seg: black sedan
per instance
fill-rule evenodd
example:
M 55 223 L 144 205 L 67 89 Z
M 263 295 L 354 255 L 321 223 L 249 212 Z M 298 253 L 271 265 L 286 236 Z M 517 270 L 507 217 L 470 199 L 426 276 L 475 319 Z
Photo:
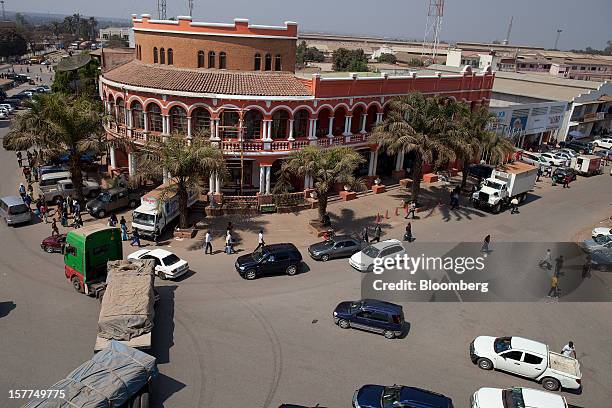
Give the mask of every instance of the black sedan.
M 307 249 L 311 257 L 316 260 L 326 261 L 333 258 L 344 258 L 352 256 L 355 253 L 361 250 L 362 246 L 361 241 L 351 236 L 345 235 L 337 235 L 325 241 L 313 244 Z
M 557 168 L 553 173 L 552 178 L 554 182 L 559 184 L 563 183 L 563 181 L 568 174 L 571 176 L 570 181 L 575 181 L 577 176 L 576 177 L 576 172 L 572 169 L 567 167 L 563 167 L 561 168 Z

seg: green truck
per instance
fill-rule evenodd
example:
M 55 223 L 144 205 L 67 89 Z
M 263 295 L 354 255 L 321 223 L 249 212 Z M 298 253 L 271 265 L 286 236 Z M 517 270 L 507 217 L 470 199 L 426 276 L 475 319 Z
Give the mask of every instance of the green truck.
M 65 276 L 70 281 L 77 292 L 98 298 L 102 296 L 106 287 L 107 261 L 122 260 L 123 257 L 121 235 L 119 228 L 96 225 L 92 225 L 68 232 L 63 250 L 65 267 Z

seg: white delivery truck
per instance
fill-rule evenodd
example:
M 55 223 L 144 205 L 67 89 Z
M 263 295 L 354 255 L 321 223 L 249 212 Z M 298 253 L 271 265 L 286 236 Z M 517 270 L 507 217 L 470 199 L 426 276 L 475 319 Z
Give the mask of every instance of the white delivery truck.
M 141 197 L 141 205 L 133 211 L 132 229 L 137 230 L 141 237 L 153 238 L 156 226 L 161 234 L 170 223 L 179 216 L 179 198 L 176 192 L 176 184 L 169 182 L 161 185 L 147 194 Z M 191 207 L 196 202 L 197 194 L 195 191 L 190 191 L 188 195 L 187 208 Z
M 530 378 L 542 384 L 544 388 L 550 391 L 555 391 L 561 388 L 572 389 L 581 389 L 581 376 L 580 365 L 577 359 L 550 351 L 547 345 L 539 342 L 519 337 L 502 337 L 480 336 L 470 343 L 469 351 L 472 362 L 484 370 L 490 370 L 494 369 L 509 372 L 519 376 Z
M 583 176 L 589 176 L 593 175 L 602 174 L 603 171 L 601 167 L 601 157 L 593 155 L 579 155 L 571 159 L 570 167 L 574 170 L 579 174 Z
M 536 167 L 522 162 L 514 162 L 499 167 L 494 170 L 489 178 L 485 179 L 481 188 L 472 194 L 472 201 L 475 207 L 480 207 L 490 209 L 495 213 L 500 212 L 503 207 L 509 205 L 512 199 L 516 197 L 521 204 L 524 201 L 528 193 L 535 185 L 538 171 Z

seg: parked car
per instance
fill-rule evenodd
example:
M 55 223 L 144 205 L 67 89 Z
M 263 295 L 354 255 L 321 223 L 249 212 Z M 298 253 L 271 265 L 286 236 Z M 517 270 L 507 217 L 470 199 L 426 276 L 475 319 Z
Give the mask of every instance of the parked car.
M 32 213 L 27 205 L 23 201 L 21 197 L 17 196 L 8 196 L 0 198 L 0 217 L 4 218 L 7 225 L 14 225 L 31 222 L 32 218 Z
M 592 240 L 585 240 L 583 243 L 583 249 L 587 252 L 590 259 L 591 268 L 604 272 L 612 272 L 612 236 L 606 235 L 594 237 Z
M 10 114 L 14 113 L 15 109 L 15 108 L 12 104 L 2 102 L 4 103 L 0 103 L 0 108 L 5 108 Z
M 558 144 L 564 148 L 568 148 L 577 152 L 581 154 L 591 154 L 593 150 L 593 146 L 592 142 L 585 142 L 575 140 L 571 141 L 563 141 Z
M 59 235 L 53 235 L 46 238 L 41 242 L 41 249 L 47 253 L 62 252 L 62 248 L 65 243 L 66 239 L 66 234 L 61 234 Z
M 551 165 L 557 166 L 561 166 L 566 165 L 567 159 L 561 156 L 551 152 L 541 153 L 541 157 L 546 160 L 547 163 Z
M 555 391 L 561 388 L 576 389 L 581 389 L 581 378 L 580 363 L 575 359 L 550 351 L 548 346 L 539 342 L 519 337 L 501 337 L 479 336 L 470 343 L 469 352 L 471 360 L 483 370 L 490 370 L 495 369 L 512 373 L 524 377 L 530 378 L 542 384 L 544 388 L 550 391 Z
M 494 167 L 486 164 L 473 164 L 468 167 L 468 174 L 478 179 L 485 179 L 491 176 Z
M 398 255 L 404 255 L 406 252 L 400 240 L 394 239 L 390 239 L 369 245 L 362 250 L 352 255 L 349 259 L 349 264 L 356 269 L 363 272 L 371 272 L 374 268 L 374 258 L 381 258 L 394 257 Z
M 82 154 L 80 158 L 81 162 L 85 164 L 89 164 L 93 163 L 96 159 L 96 155 L 95 154 L 86 152 Z M 57 159 L 58 163 L 67 163 L 69 159 L 69 153 L 67 152 L 58 157 Z
M 0 111 L 0 119 L 8 119 L 8 114 L 4 111 Z
M 564 150 L 557 150 L 559 151 L 552 152 L 557 156 L 562 157 L 566 160 L 570 160 L 570 162 L 572 158 L 576 156 L 576 154 L 569 153 L 568 151 Z
M 175 279 L 189 271 L 189 265 L 187 261 L 181 259 L 173 253 L 163 249 L 155 249 L 151 250 L 147 249 L 142 249 L 128 255 L 127 260 L 136 260 L 147 259 L 155 261 L 155 269 L 156 275 L 162 279 Z
M 470 400 L 470 408 L 568 408 L 565 398 L 559 395 L 544 391 L 527 388 L 515 387 L 507 389 L 487 388 L 481 388 L 473 394 Z
M 133 209 L 137 207 L 140 202 L 141 192 L 121 187 L 118 187 L 103 191 L 95 198 L 87 202 L 85 206 L 86 210 L 93 216 L 97 218 L 103 218 L 109 213 L 128 207 Z
M 48 166 L 42 166 L 38 167 L 38 172 L 39 178 L 46 174 L 59 173 L 69 173 L 69 168 L 66 166 L 46 165 Z
M 544 166 L 548 163 L 539 153 L 527 152 L 522 152 L 520 157 L 520 161 L 530 164 L 536 167 Z
M 574 157 L 578 155 L 579 154 L 575 151 L 571 149 L 567 148 L 562 148 L 554 151 L 557 152 L 562 152 L 566 153 L 572 157 Z
M 316 260 L 326 261 L 333 258 L 339 258 L 348 257 L 361 250 L 362 242 L 357 238 L 346 235 L 337 235 L 339 236 L 334 236 L 327 240 L 310 245 L 308 249 L 309 255 Z
M 365 330 L 384 335 L 388 340 L 402 335 L 404 328 L 404 316 L 402 306 L 387 302 L 369 299 L 364 299 L 357 301 L 345 301 L 337 305 L 333 312 L 333 319 L 335 324 L 344 329 L 353 328 Z
M 606 227 L 597 227 L 592 230 L 592 237 L 594 238 L 599 237 L 612 236 L 612 228 Z
M 353 408 L 399 408 L 403 407 L 408 408 L 453 408 L 452 399 L 441 394 L 419 388 L 400 385 L 387 386 L 368 384 L 355 391 L 352 401 Z
M 594 147 L 598 147 L 606 149 L 612 149 L 612 138 L 607 137 L 605 138 L 597 139 L 592 142 Z
M 571 175 L 571 181 L 572 181 L 576 180 L 577 176 L 575 171 L 571 168 L 567 167 L 560 167 L 555 169 L 552 175 L 552 180 L 556 183 L 561 184 L 564 180 L 567 175 Z
M 235 267 L 241 277 L 248 280 L 252 280 L 258 277 L 264 276 L 286 274 L 290 276 L 296 275 L 300 270 L 302 262 L 302 256 L 298 249 L 292 243 L 282 243 L 278 244 L 267 245 L 249 254 L 243 255 L 236 260 Z

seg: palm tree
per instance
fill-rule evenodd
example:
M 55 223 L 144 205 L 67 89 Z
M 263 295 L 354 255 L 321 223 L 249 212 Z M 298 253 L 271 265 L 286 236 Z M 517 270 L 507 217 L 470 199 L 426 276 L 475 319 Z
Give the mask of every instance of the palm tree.
M 189 222 L 187 210 L 189 191 L 199 190 L 199 182 L 202 178 L 206 178 L 215 173 L 222 178 L 226 178 L 228 173 L 223 155 L 220 149 L 213 147 L 205 137 L 194 137 L 190 144 L 183 135 L 174 134 L 167 137 L 166 141 L 157 143 L 150 142 L 139 158 L 138 165 L 141 178 L 160 178 L 169 173 L 172 181 L 161 195 L 177 194 L 179 198 L 180 228 L 189 228 Z
M 489 130 L 489 125 L 495 121 L 495 115 L 491 114 L 486 107 L 481 107 L 475 110 L 471 110 L 467 105 L 463 105 L 461 110 L 455 131 L 455 135 L 463 147 L 456 152 L 463 162 L 462 179 L 461 188 L 465 188 L 467 183 L 468 169 L 470 162 L 475 158 L 481 158 L 485 153 L 492 163 L 496 164 L 504 160 L 513 150 L 513 146 L 512 142 L 509 138 L 501 136 Z
M 287 159 L 282 162 L 281 172 L 301 177 L 308 176 L 312 177 L 315 190 L 318 196 L 318 213 L 320 221 L 323 221 L 327 211 L 328 198 L 334 186 L 338 184 L 349 185 L 356 189 L 361 189 L 364 183 L 355 177 L 354 173 L 358 166 L 365 161 L 361 154 L 350 148 L 344 147 L 320 148 L 313 146 L 308 146 L 301 150 L 292 152 Z
M 98 153 L 104 151 L 104 131 L 102 125 L 102 114 L 95 101 L 83 98 L 76 98 L 60 93 L 49 93 L 35 96 L 31 101 L 26 102 L 27 111 L 15 117 L 12 122 L 8 133 L 3 142 L 4 148 L 8 150 L 26 150 L 32 148 L 39 148 L 45 160 L 54 160 L 68 152 L 68 166 L 78 201 L 83 199 L 82 188 L 82 164 L 81 157 L 85 152 Z
M 406 153 L 413 152 L 414 156 L 411 172 L 412 183 L 411 188 L 411 199 L 418 204 L 423 163 L 431 163 L 437 166 L 455 159 L 456 155 L 453 149 L 452 136 L 451 132 L 456 108 L 448 98 L 436 97 L 427 97 L 419 93 L 414 93 L 407 96 L 394 99 L 390 103 L 390 109 L 386 118 L 373 129 L 372 136 L 381 148 L 391 154 Z

